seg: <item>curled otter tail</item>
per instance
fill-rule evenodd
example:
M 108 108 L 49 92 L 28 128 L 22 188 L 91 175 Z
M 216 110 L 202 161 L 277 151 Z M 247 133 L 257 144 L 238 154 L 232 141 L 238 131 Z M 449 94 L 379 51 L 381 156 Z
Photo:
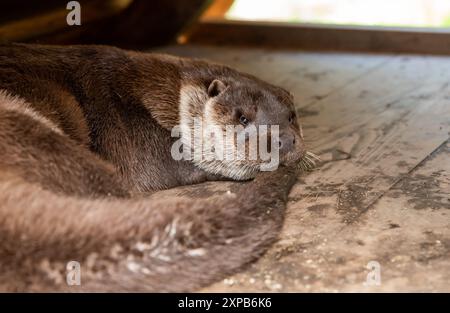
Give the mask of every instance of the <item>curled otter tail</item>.
M 238 194 L 226 194 L 205 199 L 188 200 L 174 198 L 170 200 L 130 199 L 87 199 L 58 195 L 13 177 L 0 181 L 0 260 L 2 269 L 0 273 L 0 290 L 39 291 L 191 291 L 211 283 L 235 271 L 262 254 L 276 238 L 282 224 L 287 195 L 296 178 L 295 170 L 281 167 L 278 171 L 262 173 L 254 180 L 243 184 Z M 80 286 L 67 286 L 67 264 L 73 260 L 80 264 Z

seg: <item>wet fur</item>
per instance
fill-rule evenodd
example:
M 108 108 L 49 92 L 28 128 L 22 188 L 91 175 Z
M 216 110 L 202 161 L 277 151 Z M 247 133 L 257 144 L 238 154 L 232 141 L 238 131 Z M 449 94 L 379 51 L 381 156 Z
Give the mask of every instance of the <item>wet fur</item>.
M 170 156 L 171 137 L 168 130 L 179 122 L 178 105 L 181 82 L 204 83 L 218 75 L 239 75 L 224 66 L 210 67 L 205 63 L 160 55 L 142 54 L 109 47 L 55 47 L 24 45 L 0 46 L 0 196 L 0 291 L 192 291 L 234 272 L 261 255 L 276 238 L 282 223 L 287 195 L 297 176 L 294 170 L 285 167 L 273 172 L 259 174 L 256 179 L 243 185 L 240 193 L 219 195 L 207 199 L 189 200 L 175 198 L 163 201 L 145 199 L 140 193 L 205 181 L 209 175 L 188 162 L 176 162 Z M 81 286 L 68 287 L 65 281 L 66 263 L 73 260 L 82 264 Z M 181 78 L 179 67 L 193 67 L 192 75 Z

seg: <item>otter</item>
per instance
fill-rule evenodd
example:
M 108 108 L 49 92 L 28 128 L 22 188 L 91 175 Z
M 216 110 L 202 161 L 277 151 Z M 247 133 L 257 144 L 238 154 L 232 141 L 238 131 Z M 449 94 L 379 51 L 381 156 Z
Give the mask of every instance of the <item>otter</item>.
M 24 291 L 192 291 L 232 273 L 261 255 L 275 239 L 282 223 L 287 195 L 297 176 L 297 163 L 303 159 L 308 160 L 291 94 L 283 89 L 222 65 L 167 55 L 128 51 L 106 46 L 55 46 L 20 44 L 8 44 L 0 46 L 0 217 L 0 261 L 2 268 L 0 275 L 0 289 Z M 281 165 L 277 171 L 261 172 L 262 159 L 218 160 L 175 160 L 170 153 L 175 140 L 170 132 L 179 125 L 182 142 L 188 150 L 196 147 L 186 133 L 194 128 L 193 118 L 200 118 L 207 124 L 238 125 L 245 129 L 251 125 L 279 125 L 279 138 L 268 144 L 279 148 Z M 145 194 L 182 185 L 194 184 L 217 179 L 246 180 L 238 194 L 217 195 L 206 199 L 173 199 L 162 201 L 146 199 Z M 66 264 L 73 259 L 81 264 L 83 281 L 79 287 L 69 287 L 65 280 Z

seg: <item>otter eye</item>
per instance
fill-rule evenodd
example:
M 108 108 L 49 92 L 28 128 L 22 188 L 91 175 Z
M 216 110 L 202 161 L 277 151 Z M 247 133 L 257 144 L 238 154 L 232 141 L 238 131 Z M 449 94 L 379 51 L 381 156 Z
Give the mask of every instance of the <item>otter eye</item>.
M 249 121 L 244 115 L 241 115 L 239 119 L 241 124 L 244 126 L 248 125 Z

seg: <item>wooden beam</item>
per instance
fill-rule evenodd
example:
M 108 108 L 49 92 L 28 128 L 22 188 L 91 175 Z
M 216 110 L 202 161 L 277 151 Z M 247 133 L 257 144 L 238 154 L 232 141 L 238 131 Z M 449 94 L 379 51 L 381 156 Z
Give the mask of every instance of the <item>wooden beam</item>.
M 58 8 L 30 17 L 27 16 L 22 19 L 16 20 L 0 25 L 0 41 L 4 42 L 13 41 L 24 41 L 54 33 L 60 31 L 68 31 L 82 26 L 72 26 L 67 25 L 66 18 L 69 12 L 66 8 L 66 3 L 62 3 Z M 82 3 L 82 23 L 83 27 L 89 23 L 115 15 L 124 10 L 131 2 L 131 0 L 96 0 Z
M 66 8 L 66 3 L 60 6 L 56 6 L 51 10 L 44 10 L 34 16 L 27 15 L 21 18 L 11 19 L 4 23 L 0 23 L 0 42 L 22 41 L 52 44 L 106 44 L 129 48 L 137 48 L 153 46 L 174 41 L 179 33 L 196 21 L 211 2 L 207 0 L 193 0 L 189 1 L 177 0 L 91 0 L 81 2 L 81 26 L 68 26 L 65 18 L 69 12 Z
M 202 15 L 203 20 L 204 19 L 219 18 L 223 18 L 232 5 L 234 1 L 235 0 L 214 0 L 208 8 Z
M 412 53 L 425 54 L 450 54 L 450 29 L 412 28 L 356 26 L 343 26 L 310 24 L 263 22 L 232 21 L 222 20 L 207 20 L 199 23 L 190 33 L 187 42 L 194 43 L 220 45 L 233 45 L 296 49 L 374 52 Z

